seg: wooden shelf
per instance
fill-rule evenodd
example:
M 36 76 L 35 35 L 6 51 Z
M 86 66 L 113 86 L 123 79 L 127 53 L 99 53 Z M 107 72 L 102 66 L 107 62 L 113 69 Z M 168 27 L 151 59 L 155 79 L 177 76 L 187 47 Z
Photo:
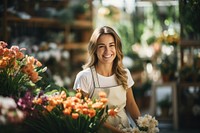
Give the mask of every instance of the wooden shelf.
M 75 20 L 74 22 L 70 23 L 63 24 L 56 20 L 57 19 L 53 19 L 38 17 L 33 17 L 29 19 L 24 19 L 16 17 L 12 16 L 14 17 L 8 17 L 7 20 L 8 24 L 10 21 L 10 24 L 19 23 L 26 23 L 28 25 L 32 26 L 32 24 L 36 24 L 38 28 L 39 27 L 49 27 L 51 26 L 53 28 L 65 28 L 66 26 L 67 25 L 71 27 L 73 29 L 91 29 L 92 27 L 92 22 L 88 20 Z
M 65 44 L 62 44 L 58 46 L 60 47 L 64 50 L 77 50 L 78 49 L 87 50 L 87 43 L 69 43 Z
M 9 4 L 9 6 L 13 5 L 17 12 L 24 12 L 30 15 L 30 18 L 24 19 L 20 17 L 14 14 L 16 13 L 8 12 L 8 0 L 4 0 L 4 7 L 2 19 L 2 25 L 4 34 L 3 39 L 8 42 L 15 38 L 27 37 L 34 37 L 38 45 L 42 42 L 45 42 L 45 46 L 40 46 L 40 51 L 45 51 L 49 50 L 49 42 L 55 42 L 61 50 L 69 51 L 70 57 L 68 61 L 69 67 L 68 77 L 72 75 L 78 70 L 76 69 L 81 69 L 81 65 L 86 61 L 87 55 L 87 44 L 92 33 L 93 28 L 92 15 L 92 0 L 85 1 L 89 4 L 89 8 L 87 16 L 83 19 L 76 19 L 72 21 L 69 21 L 65 23 L 60 22 L 57 18 L 53 18 L 41 17 L 46 15 L 44 11 L 44 14 L 40 14 L 41 16 L 36 16 L 41 12 L 35 10 L 36 4 L 39 4 L 39 8 L 42 9 L 41 11 L 46 8 L 52 7 L 57 10 L 61 10 L 62 9 L 67 8 L 68 4 L 73 0 L 46 1 L 36 1 L 38 2 L 32 1 L 28 2 L 25 0 L 19 1 L 21 0 L 15 0 L 15 2 Z M 51 37 L 54 35 L 59 35 L 55 37 Z M 57 39 L 58 36 L 58 41 Z
M 195 86 L 199 86 L 200 88 L 200 83 L 198 82 L 190 82 L 192 83 L 186 82 L 181 82 L 177 85 L 185 87 Z
M 183 47 L 200 47 L 200 39 L 199 41 L 195 40 L 181 40 L 180 42 L 180 46 Z

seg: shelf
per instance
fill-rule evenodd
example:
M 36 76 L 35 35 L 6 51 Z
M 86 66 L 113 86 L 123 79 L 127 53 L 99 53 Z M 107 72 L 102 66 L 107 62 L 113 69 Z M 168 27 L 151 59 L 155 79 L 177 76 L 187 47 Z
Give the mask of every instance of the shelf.
M 169 123 L 167 122 L 173 123 L 173 121 L 172 116 L 167 117 L 157 116 L 156 119 L 160 121 L 166 122 Z
M 33 17 L 29 19 L 24 19 L 16 17 L 8 17 L 7 20 L 7 22 L 12 22 L 9 24 L 20 23 L 26 23 L 27 25 L 34 26 L 30 24 L 36 24 L 38 28 L 39 27 L 48 27 L 52 26 L 52 28 L 65 28 L 66 25 L 70 26 L 73 29 L 91 29 L 92 27 L 92 22 L 88 20 L 76 20 L 72 23 L 69 23 L 63 24 L 58 21 L 54 19 L 45 18 L 39 17 Z
M 62 44 L 58 46 L 62 48 L 64 49 L 62 50 L 77 50 L 78 49 L 87 50 L 87 43 L 69 43 L 65 44 Z
M 156 110 L 157 96 L 157 89 L 160 87 L 162 87 L 169 86 L 171 90 L 172 94 L 171 93 L 172 101 L 172 114 L 174 114 L 170 117 L 165 117 L 165 118 L 160 117 L 160 119 L 164 120 L 168 120 L 167 121 L 171 119 L 173 122 L 173 127 L 175 130 L 178 129 L 178 118 L 179 120 L 178 115 L 178 107 L 177 103 L 178 105 L 177 96 L 177 86 L 176 82 L 171 82 L 167 83 L 153 83 L 152 86 L 152 95 L 151 106 L 151 110 L 150 108 L 151 115 L 155 115 L 156 114 Z M 163 88 L 159 88 L 161 89 Z
M 200 88 L 200 83 L 198 82 L 193 82 L 189 83 L 185 82 L 181 82 L 177 85 L 180 86 L 186 87 L 195 86 L 199 86 Z
M 181 40 L 180 42 L 180 46 L 183 47 L 200 47 L 200 39 L 199 41 L 195 40 Z
M 2 24 L 4 35 L 3 40 L 7 41 L 14 41 L 11 39 L 18 39 L 23 41 L 24 37 L 29 39 L 34 38 L 33 42 L 27 42 L 31 44 L 35 42 L 39 47 L 39 51 L 46 51 L 50 49 L 49 44 L 51 42 L 56 43 L 57 47 L 62 51 L 66 51 L 69 52 L 69 58 L 64 63 L 60 62 L 56 65 L 63 67 L 62 65 L 66 66 L 66 72 L 69 75 L 64 75 L 62 71 L 57 71 L 56 74 L 62 74 L 60 75 L 67 76 L 72 76 L 76 73 L 78 68 L 80 70 L 83 63 L 86 62 L 87 56 L 87 45 L 93 30 L 92 13 L 92 0 L 84 1 L 89 4 L 89 8 L 87 16 L 83 19 L 74 18 L 72 21 L 68 21 L 66 23 L 62 23 L 59 19 L 45 17 L 45 12 L 39 16 L 37 16 L 40 12 L 38 11 L 43 11 L 43 9 L 48 8 L 53 8 L 58 11 L 62 9 L 68 8 L 68 4 L 73 0 L 46 1 L 36 1 L 38 2 L 33 1 L 27 2 L 27 0 L 19 1 L 21 0 L 16 0 L 12 3 L 9 3 L 9 7 L 13 7 L 17 12 L 24 12 L 30 15 L 30 18 L 25 19 L 19 16 L 13 14 L 13 12 L 9 12 L 8 7 L 8 0 L 5 0 L 4 7 L 3 18 L 1 19 L 3 23 Z M 39 5 L 38 9 L 42 9 L 35 11 L 35 7 Z M 55 73 L 54 69 L 52 69 L 52 75 L 54 75 Z M 43 43 L 44 41 L 45 45 L 39 46 L 39 45 Z M 72 87 L 70 82 L 68 88 Z M 73 77 L 71 80 L 74 81 Z M 52 62 L 47 62 L 50 63 Z

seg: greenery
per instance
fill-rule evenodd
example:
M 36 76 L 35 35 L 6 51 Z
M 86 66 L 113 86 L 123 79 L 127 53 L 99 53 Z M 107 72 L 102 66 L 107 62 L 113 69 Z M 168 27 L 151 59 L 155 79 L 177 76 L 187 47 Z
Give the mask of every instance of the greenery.
M 134 52 L 133 51 L 131 47 L 132 46 L 134 42 L 133 37 L 132 25 L 130 23 L 126 22 L 123 20 L 124 21 L 116 24 L 117 30 L 118 31 L 121 38 L 121 39 L 123 46 L 123 52 L 126 56 L 128 53 Z
M 161 63 L 158 64 L 158 68 L 160 69 L 162 76 L 166 76 L 170 79 L 167 80 L 174 80 L 175 78 L 175 74 L 177 71 L 177 56 L 173 54 L 169 55 L 163 55 Z
M 186 38 L 193 39 L 197 39 L 200 35 L 200 27 L 199 23 L 200 13 L 200 1 L 198 0 L 181 0 L 179 1 L 180 9 L 180 20 L 182 27 L 182 32 L 183 30 L 181 37 Z
M 169 96 L 170 95 L 166 95 L 165 97 L 158 102 L 158 106 L 160 106 L 162 108 L 169 108 L 171 106 L 171 102 Z
M 89 6 L 87 2 L 83 0 L 84 1 L 81 1 L 77 3 L 70 6 L 69 9 L 72 13 L 73 12 L 74 19 L 75 18 L 79 16 L 77 15 L 82 15 L 86 13 L 89 8 Z
M 180 81 L 185 82 L 199 82 L 200 80 L 200 69 L 198 65 L 198 63 L 197 65 L 199 58 L 197 61 L 196 59 L 193 61 L 197 62 L 195 63 L 191 66 L 186 66 L 188 65 L 183 66 L 179 71 L 179 75 Z
M 131 52 L 130 50 L 127 54 L 126 52 L 126 56 L 130 57 L 134 62 L 132 67 L 128 69 L 132 72 L 139 72 L 144 70 L 144 68 L 143 63 L 144 63 L 143 59 L 141 59 L 137 53 L 131 50 Z
M 64 24 L 69 23 L 71 23 L 72 22 L 74 18 L 72 10 L 68 9 L 70 8 L 65 8 L 63 9 L 62 9 L 58 11 L 57 12 L 56 16 L 55 16 L 60 22 Z

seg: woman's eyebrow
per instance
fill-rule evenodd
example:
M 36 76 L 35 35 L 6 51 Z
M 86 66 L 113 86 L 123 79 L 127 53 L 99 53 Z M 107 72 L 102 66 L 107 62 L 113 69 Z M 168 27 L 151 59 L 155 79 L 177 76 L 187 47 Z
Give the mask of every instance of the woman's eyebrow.
M 108 43 L 110 44 L 115 44 L 114 40 L 113 42 Z
M 96 45 L 106 45 L 102 42 L 101 44 L 101 42 Z M 109 42 L 109 44 L 115 44 L 114 40 L 113 42 Z
M 103 43 L 99 43 L 96 45 L 106 45 Z

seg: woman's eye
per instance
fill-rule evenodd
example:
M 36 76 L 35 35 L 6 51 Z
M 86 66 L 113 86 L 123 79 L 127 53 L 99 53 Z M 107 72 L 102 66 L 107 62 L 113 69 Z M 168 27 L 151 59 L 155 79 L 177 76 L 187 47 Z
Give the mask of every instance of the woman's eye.
M 114 47 L 116 45 L 113 44 L 111 45 L 110 46 L 110 47 Z
M 99 45 L 98 48 L 103 48 L 104 46 L 103 45 Z

